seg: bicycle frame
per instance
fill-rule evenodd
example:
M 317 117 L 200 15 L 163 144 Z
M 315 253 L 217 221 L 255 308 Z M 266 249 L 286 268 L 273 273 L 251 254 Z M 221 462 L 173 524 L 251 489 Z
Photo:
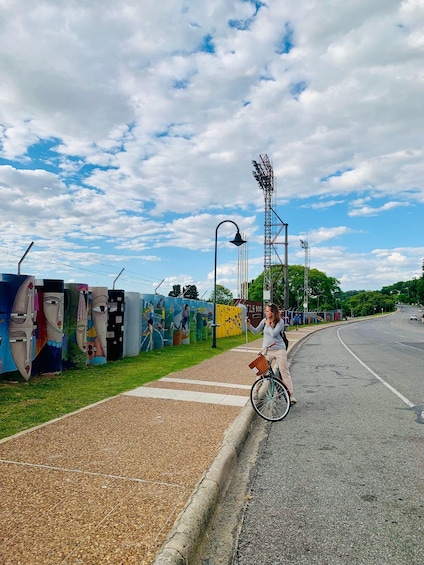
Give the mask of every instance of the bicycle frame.
M 290 409 L 290 397 L 287 389 L 281 379 L 276 376 L 271 363 L 267 357 L 268 366 L 268 370 L 258 377 L 252 386 L 250 396 L 252 405 L 257 414 L 267 421 L 280 421 L 286 416 Z

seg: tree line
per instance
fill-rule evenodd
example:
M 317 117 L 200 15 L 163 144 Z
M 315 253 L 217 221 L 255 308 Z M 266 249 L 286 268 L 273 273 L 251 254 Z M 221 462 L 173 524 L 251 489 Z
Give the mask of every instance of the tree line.
M 344 316 L 361 316 L 394 311 L 397 303 L 412 304 L 424 304 L 424 266 L 423 264 L 421 277 L 406 281 L 400 281 L 374 291 L 358 290 L 342 291 L 338 280 L 317 269 L 308 269 L 308 311 L 321 311 L 342 310 Z M 304 293 L 304 267 L 299 265 L 288 266 L 288 272 L 289 310 L 302 310 Z M 282 272 L 282 267 L 273 267 L 271 274 L 273 281 L 273 301 L 282 308 L 284 304 L 285 282 Z M 262 301 L 263 291 L 263 273 L 249 284 L 248 296 L 250 300 Z
M 308 311 L 320 311 L 342 310 L 344 316 L 362 316 L 394 311 L 397 303 L 410 304 L 424 304 L 424 264 L 421 277 L 406 281 L 400 281 L 374 291 L 359 290 L 341 291 L 340 282 L 336 278 L 327 276 L 324 272 L 313 268 L 308 270 Z M 288 302 L 290 310 L 303 311 L 304 285 L 304 266 L 298 265 L 288 266 L 288 289 L 289 297 Z M 271 275 L 273 283 L 273 300 L 282 310 L 284 307 L 285 281 L 281 266 L 274 266 L 271 271 Z M 264 276 L 262 272 L 257 278 L 250 281 L 248 289 L 248 298 L 252 301 L 263 302 L 263 282 Z M 187 298 L 198 299 L 198 292 L 195 284 L 184 287 L 180 285 L 174 285 L 168 296 L 181 296 Z M 221 285 L 216 286 L 216 303 L 232 305 L 234 301 L 234 297 L 229 289 Z M 214 292 L 206 299 L 210 302 L 214 302 Z

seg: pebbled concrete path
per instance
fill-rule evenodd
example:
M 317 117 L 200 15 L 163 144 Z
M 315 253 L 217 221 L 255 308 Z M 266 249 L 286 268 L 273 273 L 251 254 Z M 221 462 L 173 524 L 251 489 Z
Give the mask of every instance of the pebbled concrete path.
M 224 353 L 202 363 L 30 430 L 0 441 L 0 562 L 4 565 L 96 565 L 113 564 L 174 565 L 185 563 L 220 495 L 225 489 L 250 426 L 256 417 L 249 401 L 250 387 L 255 377 L 247 365 L 256 357 L 261 344 L 260 340 Z M 304 328 L 289 333 L 290 349 L 302 338 L 317 328 Z

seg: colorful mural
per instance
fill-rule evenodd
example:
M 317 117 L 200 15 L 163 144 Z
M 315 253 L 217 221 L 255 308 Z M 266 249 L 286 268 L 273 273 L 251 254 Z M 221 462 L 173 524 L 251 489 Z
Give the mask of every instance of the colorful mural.
M 64 280 L 45 279 L 40 281 L 36 281 L 35 305 L 36 317 L 35 328 L 36 346 L 35 357 L 32 364 L 32 375 L 38 375 L 59 374 L 62 370 L 62 352 L 64 337 Z
M 181 343 L 186 345 L 190 343 L 190 326 L 191 310 L 189 302 L 184 302 L 181 314 L 180 328 L 181 330 Z
M 173 308 L 173 345 L 182 345 L 182 326 L 181 328 L 182 321 L 182 317 L 183 303 L 182 298 L 178 297 L 174 297 L 173 300 L 174 307 Z
M 124 290 L 113 290 L 108 290 L 108 306 L 107 329 L 107 361 L 114 361 L 123 358 L 124 340 L 124 327 L 125 295 Z
M 241 334 L 242 322 L 242 311 L 240 307 L 217 304 L 216 320 L 218 325 L 216 334 L 218 338 L 222 338 Z
M 208 302 L 160 295 L 110 290 L 105 287 L 90 287 L 84 283 L 66 283 L 60 280 L 48 279 L 36 281 L 29 275 L 0 275 L 0 378 L 29 380 L 30 376 L 56 374 L 69 369 L 81 369 L 89 365 L 102 365 L 110 361 L 152 350 L 175 345 L 184 345 L 211 338 L 212 333 L 213 305 Z M 217 338 L 241 333 L 243 316 L 240 308 L 217 305 Z
M 88 296 L 87 336 L 87 345 L 86 349 L 87 355 L 87 365 L 101 365 L 106 363 L 107 359 L 107 340 L 108 308 L 108 291 L 107 287 L 91 287 Z
M 64 289 L 65 304 L 64 313 L 64 328 L 65 338 L 62 351 L 62 366 L 64 370 L 69 369 L 80 369 L 86 366 L 87 355 L 86 351 L 87 347 L 88 305 L 88 284 L 67 283 Z
M 155 349 L 159 349 L 164 347 L 164 326 L 165 324 L 164 309 L 160 295 L 154 295 L 142 294 L 142 309 L 141 332 L 141 336 L 140 351 L 149 351 Z
M 164 305 L 165 313 L 165 319 L 164 342 L 165 346 L 173 346 L 174 324 L 174 297 L 168 297 L 162 297 Z
M 31 376 L 32 364 L 35 352 L 35 312 L 34 308 L 35 280 L 33 276 L 8 274 L 1 274 L 0 281 L 4 284 L 0 285 L 0 325 L 1 329 L 0 338 L 0 372 L 10 380 L 29 380 Z

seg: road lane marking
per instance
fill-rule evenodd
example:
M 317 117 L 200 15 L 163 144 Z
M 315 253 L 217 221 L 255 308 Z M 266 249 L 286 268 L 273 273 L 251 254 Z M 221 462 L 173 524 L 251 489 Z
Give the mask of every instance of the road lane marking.
M 411 345 L 401 342 L 396 342 L 396 344 L 403 347 L 407 347 L 420 351 L 422 351 L 422 348 Z
M 340 342 L 353 357 L 367 370 L 380 382 L 385 386 L 399 398 L 408 406 L 411 408 L 415 408 L 415 405 L 411 402 L 403 395 L 376 373 L 359 358 L 344 342 L 340 336 L 340 327 L 337 331 L 337 335 Z

